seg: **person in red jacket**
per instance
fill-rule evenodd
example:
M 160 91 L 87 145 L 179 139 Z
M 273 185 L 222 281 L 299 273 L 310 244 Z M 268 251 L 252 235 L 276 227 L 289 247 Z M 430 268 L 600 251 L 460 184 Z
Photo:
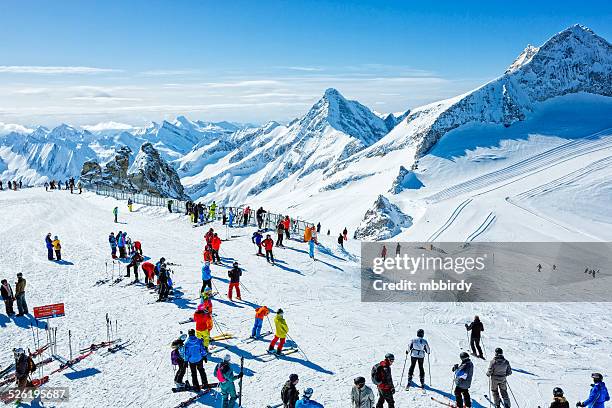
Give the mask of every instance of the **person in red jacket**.
M 214 237 L 214 232 L 213 228 L 210 228 L 208 232 L 206 233 L 204 239 L 205 237 L 206 245 L 209 246 L 210 246 L 212 241 L 213 235 Z
M 395 390 L 391 373 L 391 366 L 394 361 L 394 355 L 390 353 L 387 353 L 384 360 L 374 366 L 372 372 L 372 381 L 377 386 L 379 393 L 379 398 L 376 407 L 382 408 L 385 402 L 387 402 L 389 408 L 392 408 L 396 405 L 393 397 Z
M 144 262 L 141 266 L 144 272 L 145 276 L 145 284 L 149 287 L 150 287 L 154 286 L 153 281 L 154 283 L 154 271 L 155 267 L 152 263 L 148 262 Z
M 269 234 L 267 234 L 265 239 L 262 243 L 266 252 L 266 257 L 267 261 L 272 263 L 274 266 L 274 262 L 273 251 L 274 242 Z
M 289 216 L 286 216 L 284 220 L 282 221 L 285 232 L 286 239 L 289 240 L 290 238 L 290 230 L 291 222 Z
M 193 319 L 195 323 L 196 331 L 196 337 L 202 339 L 204 346 L 208 348 L 210 341 L 210 331 L 213 327 L 213 323 L 211 311 L 206 308 L 204 304 L 200 304 L 194 314 Z
M 210 245 L 206 245 L 203 252 L 203 258 L 204 262 L 212 262 L 213 259 L 211 250 L 209 246 Z
M 218 236 L 215 232 L 211 240 L 211 244 L 212 254 L 213 263 L 220 264 L 221 262 L 219 254 L 219 252 L 221 244 L 221 238 L 219 237 Z
M 142 257 L 143 253 L 141 243 L 140 241 L 135 241 L 134 244 L 135 252 L 139 253 Z

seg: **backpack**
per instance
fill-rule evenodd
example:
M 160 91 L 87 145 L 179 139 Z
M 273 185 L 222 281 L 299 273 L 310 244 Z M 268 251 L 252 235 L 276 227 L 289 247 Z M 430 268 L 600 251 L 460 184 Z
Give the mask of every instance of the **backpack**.
M 382 367 L 381 367 L 379 362 L 372 367 L 371 374 L 371 378 L 373 383 L 377 385 L 381 384 L 382 383 L 381 374 L 380 372 Z
M 179 351 L 176 349 L 175 349 L 171 351 L 171 364 L 174 365 L 179 365 Z
M 223 383 L 227 381 L 226 380 L 223 374 L 224 369 L 223 368 L 224 363 L 219 363 L 221 364 L 218 364 L 216 369 L 215 371 L 215 375 L 219 382 L 219 383 Z
M 290 382 L 286 382 L 283 386 L 281 390 L 281 399 L 284 404 L 288 404 L 290 402 L 289 399 L 290 386 Z

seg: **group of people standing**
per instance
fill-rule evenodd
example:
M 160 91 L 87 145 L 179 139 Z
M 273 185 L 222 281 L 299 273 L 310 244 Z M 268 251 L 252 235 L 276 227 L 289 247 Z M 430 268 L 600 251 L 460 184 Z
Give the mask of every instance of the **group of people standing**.
M 15 191 L 22 188 L 22 182 L 20 179 L 18 182 L 13 180 L 14 181 L 9 180 L 7 183 L 7 190 L 11 190 Z M 0 180 L 0 191 L 4 190 L 4 188 L 2 180 Z
M 61 253 L 62 246 L 60 240 L 56 234 L 52 239 L 52 234 L 48 233 L 45 238 L 45 243 L 47 250 L 47 254 L 48 260 L 53 261 L 61 261 L 62 258 Z M 55 254 L 55 259 L 54 257 Z
M 17 303 L 18 312 L 16 316 L 20 317 L 29 314 L 28 307 L 25 296 L 26 280 L 20 271 L 17 275 L 17 280 L 15 283 L 15 290 L 13 290 L 7 279 L 2 279 L 0 283 L 0 294 L 5 305 L 5 311 L 8 316 L 15 316 L 14 307 L 15 300 Z
M 75 178 L 71 178 L 67 180 L 62 184 L 62 181 L 50 180 L 52 181 L 46 181 L 44 184 L 46 191 L 58 189 L 56 190 L 70 190 L 71 194 L 74 193 L 75 186 L 78 190 L 80 195 L 82 192 L 82 182 L 75 183 Z M 21 184 L 19 187 L 21 188 Z

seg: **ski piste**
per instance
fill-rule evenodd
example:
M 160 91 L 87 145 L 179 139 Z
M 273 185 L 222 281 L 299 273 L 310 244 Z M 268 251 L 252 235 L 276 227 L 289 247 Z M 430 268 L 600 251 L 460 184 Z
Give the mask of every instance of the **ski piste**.
M 179 388 L 175 387 L 171 389 L 174 393 L 183 392 L 196 392 L 194 388 L 190 386 L 186 386 L 186 387 Z M 202 387 L 202 390 L 215 388 L 219 385 L 218 381 L 217 383 L 210 383 L 205 386 Z
M 49 381 L 49 375 L 48 375 L 38 379 L 34 379 L 30 382 L 32 383 L 30 387 L 27 388 L 34 388 L 34 389 L 38 388 Z M 0 400 L 6 404 L 8 404 L 16 400 L 16 398 L 12 397 L 10 397 L 5 391 L 1 391 L 3 392 L 0 392 Z M 19 406 L 21 402 L 17 401 L 16 402 L 17 406 Z
M 94 351 L 89 351 L 76 357 L 71 360 L 67 360 L 65 363 L 61 363 L 59 367 L 55 370 L 50 373 L 49 376 L 62 371 L 66 369 L 67 368 L 71 367 L 84 359 L 94 353 Z
M 457 408 L 456 404 L 448 403 L 450 402 L 443 401 L 434 397 L 430 397 L 432 401 L 433 401 L 439 404 L 445 405 L 452 408 Z

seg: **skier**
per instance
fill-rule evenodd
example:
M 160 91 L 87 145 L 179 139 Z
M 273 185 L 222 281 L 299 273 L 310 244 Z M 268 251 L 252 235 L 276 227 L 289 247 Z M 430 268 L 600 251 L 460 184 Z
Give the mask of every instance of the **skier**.
M 252 240 L 252 242 L 257 246 L 258 250 L 257 254 L 255 255 L 262 256 L 263 256 L 262 249 L 262 243 L 263 237 L 260 231 L 258 230 L 253 233 Z
M 360 376 L 360 377 L 355 378 L 354 383 L 355 384 L 352 388 L 351 393 L 351 408 L 373 408 L 375 400 L 374 394 L 371 388 L 365 384 L 365 378 Z
M 248 206 L 244 209 L 243 214 L 243 225 L 246 226 L 247 226 L 251 210 L 249 206 Z
M 172 213 L 172 206 L 173 200 L 169 199 L 167 203 L 167 207 L 169 212 Z
M 5 305 L 6 315 L 10 316 L 16 315 L 13 308 L 13 305 L 15 298 L 13 291 L 10 285 L 6 279 L 2 279 L 0 283 L 0 294 Z
M 210 287 L 206 287 L 201 293 L 201 304 L 205 306 L 203 307 L 208 310 L 209 310 L 212 317 L 213 308 L 212 299 L 211 301 L 212 295 L 212 290 Z
M 228 223 L 230 228 L 234 227 L 233 226 L 234 215 L 234 211 L 231 209 L 230 208 L 229 214 L 229 218 Z
M 472 407 L 469 391 L 471 384 L 473 373 L 473 364 L 469 357 L 469 354 L 465 352 L 460 352 L 461 364 L 455 364 L 452 369 L 454 373 L 454 381 L 455 387 L 454 392 L 457 408 L 463 408 L 465 402 L 465 407 Z
M 193 390 L 200 391 L 200 386 L 198 380 L 198 373 L 201 375 L 202 387 L 206 388 L 208 385 L 208 381 L 203 365 L 204 361 L 207 361 L 207 351 L 201 339 L 196 336 L 194 329 L 189 329 L 188 334 L 189 336 L 183 347 L 184 359 L 188 364 L 190 369 L 192 382 L 191 385 Z
M 268 352 L 272 352 L 277 341 L 280 340 L 276 353 L 280 355 L 282 352 L 283 347 L 285 343 L 288 332 L 288 326 L 284 316 L 283 310 L 279 308 L 277 311 L 277 315 L 274 320 L 275 326 L 275 333 L 274 337 L 269 345 Z
M 295 405 L 299 398 L 299 392 L 296 387 L 296 386 L 299 381 L 298 374 L 291 374 L 288 381 L 286 381 L 281 390 L 281 399 L 283 403 L 283 408 L 295 408 Z
M 243 373 L 241 372 L 236 376 L 230 366 L 231 356 L 230 354 L 226 354 L 223 359 L 223 361 L 217 364 L 214 369 L 215 377 L 219 380 L 221 392 L 223 398 L 222 407 L 225 408 L 235 408 L 235 403 L 238 397 L 235 386 L 234 381 L 242 377 Z
M 373 383 L 378 387 L 379 397 L 375 408 L 382 408 L 385 402 L 387 402 L 389 408 L 394 408 L 395 404 L 393 396 L 395 390 L 392 377 L 391 368 L 394 361 L 394 355 L 390 353 L 387 353 L 384 360 L 373 366 L 371 374 Z
M 139 241 L 134 241 L 134 250 L 135 252 L 141 254 L 139 255 L 143 255 L 142 246 L 141 242 Z
M 47 182 L 45 182 L 44 185 L 46 191 L 48 191 L 49 187 L 49 183 Z M 2 189 L 1 182 L 0 183 L 0 190 Z
M 430 349 L 427 341 L 424 337 L 424 330 L 420 328 L 417 332 L 417 337 L 412 340 L 409 347 L 409 350 L 406 350 L 406 354 L 410 354 L 411 362 L 408 374 L 408 382 L 406 388 L 408 390 L 411 384 L 416 364 L 418 363 L 421 388 L 425 388 L 425 372 L 423 364 L 424 363 L 425 355 L 430 353 Z
M 226 225 L 227 223 L 227 214 L 226 207 L 222 207 L 222 225 Z
M 242 274 L 242 270 L 238 266 L 238 262 L 234 262 L 232 269 L 228 271 L 228 275 L 230 279 L 228 290 L 228 297 L 231 302 L 232 298 L 233 289 L 235 288 L 237 296 L 237 300 L 241 300 L 240 285 L 240 277 Z
M 213 327 L 212 312 L 208 309 L 204 303 L 198 305 L 197 310 L 194 312 L 193 319 L 195 323 L 195 335 L 202 340 L 205 347 L 208 348 L 210 341 L 210 331 Z
M 474 318 L 474 321 L 469 324 L 465 324 L 466 331 L 471 331 L 470 338 L 470 346 L 472 350 L 472 354 L 479 358 L 484 359 L 482 350 L 480 346 L 481 332 L 484 331 L 484 327 L 478 316 L 477 314 Z M 478 350 L 478 353 L 475 351 Z
M 17 304 L 18 312 L 17 316 L 22 316 L 28 314 L 28 308 L 25 296 L 26 281 L 23 277 L 23 275 L 20 271 L 17 275 L 18 280 L 15 284 L 15 297 Z
M 169 291 L 169 287 L 168 282 L 169 278 L 169 273 L 166 267 L 166 264 L 162 262 L 158 270 L 159 295 L 158 302 L 168 299 Z
M 550 406 L 550 408 L 569 408 L 569 403 L 564 396 L 564 394 L 563 390 L 559 387 L 555 387 L 553 390 L 553 401 Z
M 383 244 L 383 246 L 381 252 L 381 257 L 383 260 L 386 259 L 387 251 L 386 245 Z
M 188 385 L 182 381 L 185 374 L 187 366 L 187 363 L 184 359 L 181 351 L 184 351 L 183 347 L 184 345 L 183 334 L 181 337 L 175 340 L 171 343 L 171 364 L 178 367 L 174 377 L 175 387 L 181 389 L 179 388 L 184 388 Z
M 77 186 L 79 190 L 79 194 L 83 193 L 82 192 L 82 184 L 79 180 L 79 182 Z
M 219 254 L 220 247 L 222 242 L 220 237 L 218 237 L 217 233 L 214 233 L 211 239 L 211 246 L 212 252 L 213 262 L 217 264 L 220 264 L 221 262 Z
M 512 375 L 512 370 L 510 364 L 503 355 L 503 350 L 500 348 L 496 348 L 494 357 L 490 364 L 486 374 L 490 379 L 490 387 L 496 408 L 500 408 L 500 393 L 505 408 L 510 408 L 510 401 L 507 390 L 507 376 Z
M 255 339 L 261 337 L 261 331 L 263 323 L 263 319 L 269 315 L 269 309 L 264 305 L 256 309 L 255 314 L 255 319 L 254 324 L 250 338 Z
M 262 229 L 264 219 L 263 218 L 263 217 L 266 212 L 263 208 L 264 207 L 260 207 L 256 212 L 256 215 L 258 227 L 260 229 Z
M 206 261 L 203 265 L 201 269 L 202 285 L 201 292 L 204 292 L 207 287 L 212 288 L 212 274 L 210 266 L 210 262 Z
M 285 230 L 284 223 L 281 221 L 280 221 L 277 226 L 277 237 L 276 246 L 279 247 L 283 247 L 284 231 Z
M 15 376 L 16 380 L 17 388 L 22 389 L 26 388 L 28 385 L 32 385 L 28 379 L 30 374 L 36 370 L 36 366 L 31 356 L 26 354 L 22 348 L 18 348 L 14 350 L 15 362 Z
M 127 233 L 120 231 L 119 232 L 116 237 L 117 241 L 117 245 L 119 250 L 119 258 L 123 259 L 127 257 L 126 252 L 125 246 L 126 244 L 126 239 Z
M 348 239 L 348 232 L 346 227 L 345 227 L 342 234 L 343 236 L 344 241 L 347 241 Z
M 274 241 L 272 240 L 270 235 L 268 234 L 262 244 L 264 247 L 266 254 L 266 258 L 267 262 L 271 262 L 273 266 L 275 262 L 274 260 L 273 251 Z
M 206 245 L 203 252 L 203 258 L 204 262 L 211 262 L 213 261 L 213 257 L 211 251 L 211 249 L 209 245 Z
M 113 259 L 116 259 L 117 257 L 116 253 L 117 251 L 117 241 L 113 231 L 111 232 L 108 239 L 111 249 L 111 255 Z
M 138 252 L 134 252 L 131 258 L 130 262 L 127 266 L 127 273 L 124 277 L 130 277 L 130 268 L 134 268 L 134 275 L 135 277 L 134 282 L 139 282 L 138 273 L 138 269 L 140 264 L 144 259 Z
M 320 233 L 321 229 L 321 225 L 320 222 L 318 222 L 316 228 L 317 233 Z
M 132 212 L 133 208 L 133 202 L 131 198 L 128 198 L 127 203 L 128 208 L 129 212 Z
M 290 238 L 290 230 L 291 222 L 289 217 L 288 214 L 282 222 L 285 233 L 286 239 L 289 240 Z
M 309 227 L 306 227 L 304 231 L 304 242 L 309 242 L 311 239 L 313 235 L 312 231 L 314 230 Z
M 591 377 L 593 381 L 592 387 L 590 391 L 589 396 L 584 402 L 580 402 L 576 403 L 576 407 L 600 408 L 604 408 L 605 402 L 610 400 L 609 393 L 603 380 L 603 375 L 599 373 L 592 373 Z
M 149 287 L 153 287 L 154 285 L 155 266 L 151 263 L 149 262 L 145 262 L 142 264 L 142 268 L 145 275 L 145 284 Z
M 395 252 L 396 256 L 400 256 L 401 248 L 399 241 L 396 246 L 396 250 Z
M 54 260 L 53 245 L 52 243 L 53 241 L 51 237 L 51 233 L 48 233 L 45 238 L 46 247 L 48 252 L 48 260 L 52 261 Z
M 204 237 L 205 239 L 206 245 L 210 247 L 214 236 L 214 229 L 212 228 L 211 227 L 207 233 L 206 233 Z
M 542 266 L 543 265 L 539 264 L 537 266 L 538 272 L 541 272 Z
M 214 221 L 216 216 L 216 211 L 217 205 L 215 201 L 213 201 L 209 208 L 209 218 Z
M 309 242 L 309 254 L 310 258 L 314 260 L 315 258 L 314 254 L 315 246 L 315 242 L 314 238 L 311 238 Z
M 303 393 L 302 399 L 298 400 L 295 405 L 295 408 L 324 408 L 323 405 L 311 399 L 313 392 L 314 392 L 312 388 L 306 388 Z
M 113 212 L 114 218 L 114 222 L 116 223 L 119 221 L 117 220 L 118 214 L 118 207 L 114 207 Z
M 55 252 L 56 258 L 57 261 L 61 261 L 61 243 L 57 236 L 55 236 L 53 241 L 52 242 L 53 248 Z

